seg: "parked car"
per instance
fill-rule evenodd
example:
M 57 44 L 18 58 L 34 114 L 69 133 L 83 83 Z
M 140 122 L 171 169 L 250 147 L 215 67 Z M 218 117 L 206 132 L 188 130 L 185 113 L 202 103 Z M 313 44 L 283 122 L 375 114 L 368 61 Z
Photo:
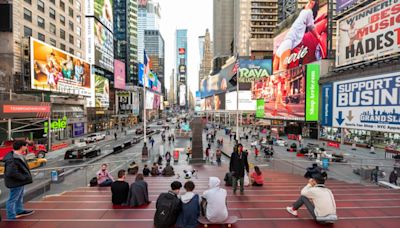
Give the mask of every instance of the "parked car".
M 73 148 L 66 151 L 64 158 L 66 160 L 72 159 L 74 160 L 78 160 L 95 157 L 100 155 L 101 153 L 101 149 L 98 147 L 94 145 L 86 145 L 88 146 L 83 146 L 79 147 L 79 146 Z
M 279 140 L 275 140 L 277 141 L 275 142 L 277 146 L 281 146 L 286 147 L 288 145 L 286 141 L 281 139 L 277 139 Z
M 166 118 L 166 122 L 171 122 L 171 118 L 167 117 L 169 118 Z
M 28 143 L 27 148 L 27 154 L 31 154 L 30 153 L 34 154 L 35 157 L 39 158 L 43 158 L 46 156 L 47 150 L 45 145 L 41 144 Z M 5 156 L 8 153 L 13 150 L 13 145 L 15 141 L 13 140 L 6 140 L 8 141 L 4 141 L 0 147 L 0 160 L 2 160 Z
M 163 121 L 162 120 L 158 120 L 160 121 L 157 121 L 157 125 L 163 125 Z
M 135 134 L 139 135 L 144 133 L 143 130 L 143 128 L 137 128 L 135 132 Z M 146 134 L 149 134 L 147 132 L 149 131 L 150 127 L 146 127 L 147 130 Z
M 91 134 L 86 137 L 85 137 L 84 141 L 87 143 L 91 143 L 96 142 L 102 140 L 104 140 L 106 136 L 105 135 L 104 133 L 94 133 L 92 134 Z
M 44 166 L 47 162 L 47 159 L 43 158 L 38 158 L 32 153 L 30 153 L 26 156 L 25 156 L 29 169 L 33 169 Z M 3 175 L 4 173 L 4 167 L 5 165 L 3 161 L 0 161 L 0 175 Z

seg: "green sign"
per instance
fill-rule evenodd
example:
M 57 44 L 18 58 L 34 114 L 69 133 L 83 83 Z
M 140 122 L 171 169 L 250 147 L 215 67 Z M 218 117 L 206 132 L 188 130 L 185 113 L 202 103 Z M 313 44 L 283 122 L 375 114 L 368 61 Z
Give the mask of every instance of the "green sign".
M 257 102 L 256 117 L 257 118 L 264 118 L 264 107 L 265 103 L 264 99 L 258 99 Z
M 307 65 L 306 86 L 306 121 L 318 121 L 319 113 L 319 83 L 320 73 L 320 65 L 318 64 L 309 64 Z
M 65 116 L 61 119 L 59 119 L 51 122 L 51 131 L 57 130 L 61 130 L 66 128 L 67 124 L 67 117 Z M 48 132 L 48 122 L 44 122 L 44 133 L 47 134 Z

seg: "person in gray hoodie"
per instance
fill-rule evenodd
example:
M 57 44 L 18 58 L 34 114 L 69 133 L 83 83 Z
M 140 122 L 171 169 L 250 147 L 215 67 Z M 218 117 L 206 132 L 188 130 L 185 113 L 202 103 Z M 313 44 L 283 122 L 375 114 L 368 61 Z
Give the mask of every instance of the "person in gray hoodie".
M 135 182 L 131 184 L 130 190 L 128 196 L 128 203 L 130 207 L 136 207 L 151 203 L 151 201 L 149 201 L 148 192 L 148 186 L 146 182 L 144 180 L 143 174 L 139 173 L 136 177 Z
M 195 184 L 191 181 L 187 181 L 184 185 L 186 192 L 185 194 L 181 196 L 182 206 L 182 210 L 179 215 L 175 226 L 177 227 L 184 228 L 195 228 L 199 225 L 197 220 L 200 214 L 200 198 L 198 194 L 193 193 L 194 187 L 195 189 Z

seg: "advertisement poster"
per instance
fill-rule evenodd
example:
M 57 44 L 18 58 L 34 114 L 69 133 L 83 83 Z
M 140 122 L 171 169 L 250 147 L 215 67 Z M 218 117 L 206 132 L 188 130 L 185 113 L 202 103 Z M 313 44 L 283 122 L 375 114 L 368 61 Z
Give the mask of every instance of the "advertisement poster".
M 327 83 L 329 84 L 324 84 L 322 87 L 322 106 L 321 125 L 324 126 L 332 126 L 332 115 L 333 109 L 332 105 L 333 93 L 333 84 L 331 83 Z
M 146 95 L 145 100 L 146 98 L 145 108 L 147 109 L 151 109 L 149 110 L 153 109 L 154 97 L 154 93 L 147 91 L 146 90 Z
M 348 65 L 380 58 L 380 57 L 400 53 L 400 1 L 377 0 L 361 9 L 346 16 L 337 21 L 337 38 L 336 63 L 337 67 Z
M 109 97 L 110 93 L 109 86 L 109 81 L 107 78 L 97 75 L 95 75 L 95 107 L 102 108 L 108 108 L 109 106 Z
M 265 103 L 265 117 L 268 118 L 295 120 L 304 120 L 305 97 L 306 87 L 305 78 L 306 80 L 306 73 L 305 66 L 301 66 L 287 71 L 275 74 L 270 77 L 264 78 L 262 80 L 252 83 L 252 95 L 251 97 L 253 100 L 264 99 Z
M 264 118 L 265 113 L 263 112 L 265 111 L 264 108 L 265 104 L 264 99 L 259 99 L 257 100 L 256 113 L 256 118 Z
M 388 132 L 400 132 L 400 72 L 386 74 L 348 80 L 333 83 L 333 127 L 351 128 L 365 130 Z
M 114 86 L 115 88 L 124 90 L 126 85 L 126 83 L 125 76 L 126 78 L 125 69 L 125 63 L 119 60 L 114 59 Z
M 205 98 L 205 110 L 208 111 L 215 110 L 214 99 L 214 97 L 212 96 L 210 97 Z
M 200 89 L 201 97 L 206 97 L 211 96 L 215 94 L 226 93 L 224 92 L 229 91 L 236 88 L 236 83 L 231 78 L 237 74 L 233 71 L 234 69 L 235 62 L 233 62 L 226 67 L 222 69 L 221 70 L 217 75 L 210 76 L 207 78 L 203 79 L 200 83 Z
M 256 109 L 256 101 L 251 99 L 251 91 L 239 91 L 239 110 L 244 111 L 255 111 Z M 226 109 L 231 111 L 233 110 L 237 110 L 237 92 L 235 91 L 236 92 L 231 92 L 226 94 L 226 106 L 225 104 Z
M 306 117 L 306 121 L 318 121 L 319 117 L 319 87 L 320 69 L 320 65 L 318 64 L 309 64 L 307 65 L 306 86 L 306 111 L 305 109 Z
M 94 41 L 95 45 L 94 46 L 95 50 L 94 55 L 95 61 L 94 59 L 94 64 L 111 72 L 114 72 L 113 67 L 114 69 L 114 59 L 113 34 L 107 29 L 98 21 L 92 19 L 93 22 L 94 20 Z
M 362 0 L 336 0 L 336 11 L 339 12 L 346 8 L 350 7 L 351 6 L 357 2 L 358 1 L 364 1 Z
M 179 88 L 179 100 L 180 100 L 179 102 L 180 106 L 185 106 L 186 104 L 186 86 L 184 85 L 180 85 Z
M 130 92 L 126 91 L 117 91 L 118 109 L 119 111 L 123 111 L 131 109 L 130 108 L 130 101 L 129 103 Z
M 225 102 L 226 104 L 225 98 L 225 94 L 218 94 L 220 95 L 215 95 L 214 98 L 214 110 L 225 110 Z
M 258 80 L 264 77 L 269 77 L 272 73 L 272 60 L 270 59 L 258 60 L 244 60 L 240 59 L 239 62 L 239 66 L 240 66 L 239 70 L 240 74 L 239 81 L 241 83 L 250 83 L 253 81 Z
M 310 1 L 306 4 L 305 8 L 300 11 L 300 13 L 293 17 L 289 17 L 285 22 L 286 26 L 282 26 L 282 30 L 277 32 L 280 34 L 274 38 L 273 63 L 273 71 L 274 73 L 293 68 L 320 60 L 326 58 L 327 54 L 327 35 L 328 21 L 327 0 L 321 0 L 319 1 Z
M 134 115 L 139 115 L 139 109 L 140 111 L 139 106 L 140 108 L 139 101 L 139 96 L 137 92 L 133 92 L 135 93 L 132 93 L 132 106 L 133 110 L 132 110 Z
M 98 20 L 110 30 L 113 31 L 113 1 L 115 0 L 87 0 L 86 3 L 86 16 L 94 16 Z
M 73 126 L 73 137 L 78 137 L 84 135 L 84 123 L 74 123 Z
M 85 61 L 68 53 L 44 43 L 31 37 L 30 39 L 31 61 L 31 77 L 32 89 L 62 93 L 86 96 L 91 96 L 92 92 L 91 87 L 91 73 L 90 65 Z
M 201 111 L 205 111 L 206 109 L 206 99 L 201 99 L 200 104 L 200 109 Z

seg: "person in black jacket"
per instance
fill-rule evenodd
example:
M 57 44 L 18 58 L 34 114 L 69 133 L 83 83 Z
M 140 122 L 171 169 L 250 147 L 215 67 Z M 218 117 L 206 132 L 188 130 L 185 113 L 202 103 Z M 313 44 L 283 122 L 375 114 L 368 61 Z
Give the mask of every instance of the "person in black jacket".
M 239 180 L 240 184 L 240 191 L 242 195 L 244 192 L 244 181 L 245 169 L 248 174 L 249 172 L 249 166 L 247 157 L 247 153 L 242 151 L 244 147 L 240 144 L 238 144 L 234 147 L 234 151 L 231 155 L 229 170 L 232 174 L 232 181 L 233 193 L 236 194 L 237 186 Z
M 171 190 L 166 193 L 161 193 L 157 200 L 156 205 L 156 211 L 154 217 L 154 224 L 156 228 L 168 228 L 172 226 L 176 223 L 178 216 L 182 209 L 182 203 L 178 196 L 179 192 L 183 185 L 178 181 L 173 181 L 171 184 Z
M 32 177 L 27 163 L 26 162 L 24 155 L 27 149 L 27 143 L 24 141 L 16 141 L 13 145 L 14 151 L 9 152 L 3 159 L 5 164 L 4 179 L 6 187 L 10 189 L 9 199 L 6 203 L 6 213 L 8 219 L 14 219 L 30 215 L 35 212 L 31 210 L 25 210 L 23 207 L 23 200 L 24 186 L 28 184 L 32 183 Z
M 127 203 L 128 196 L 129 192 L 129 184 L 125 181 L 126 175 L 126 171 L 124 170 L 119 170 L 118 173 L 118 179 L 111 184 L 112 200 L 112 201 L 114 208 L 118 208 L 118 206 L 126 205 Z

